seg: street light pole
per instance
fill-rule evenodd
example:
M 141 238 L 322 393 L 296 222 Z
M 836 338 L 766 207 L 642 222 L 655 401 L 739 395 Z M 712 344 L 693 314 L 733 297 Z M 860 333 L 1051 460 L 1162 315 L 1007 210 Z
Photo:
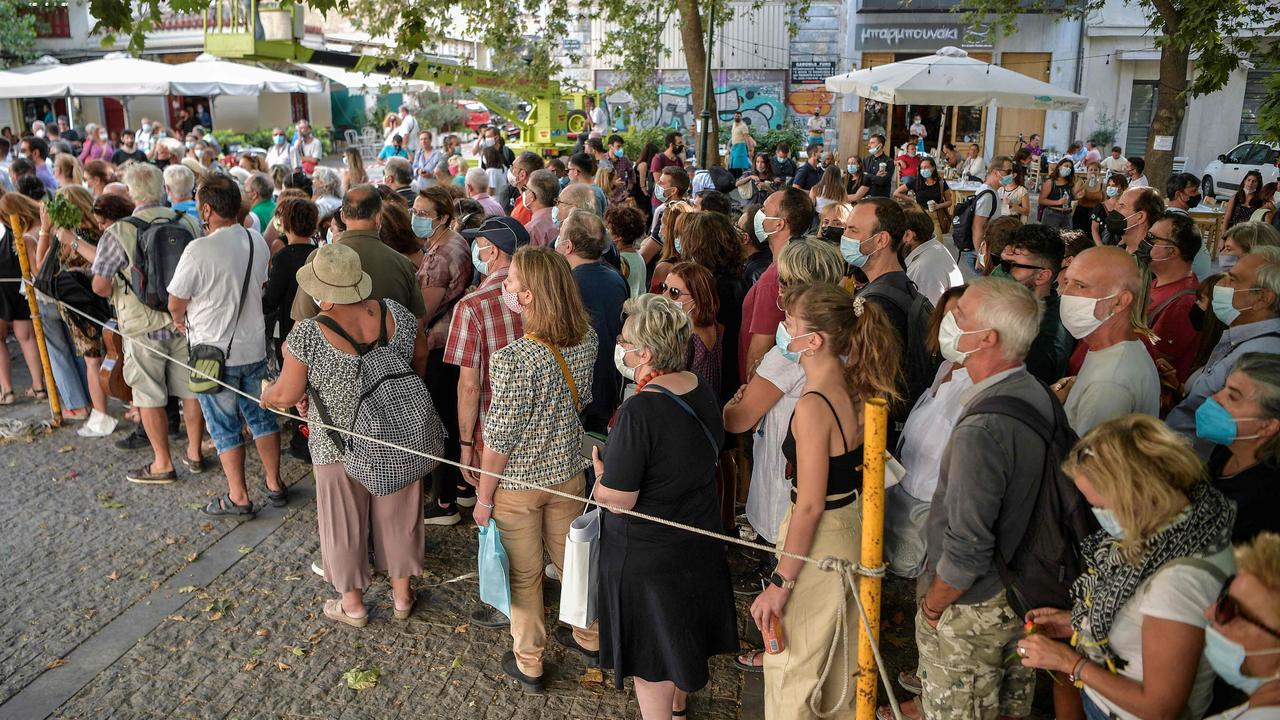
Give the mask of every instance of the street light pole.
M 711 70 L 714 42 L 716 1 L 712 0 L 709 13 L 707 49 L 705 58 L 704 91 L 703 106 L 701 114 L 700 153 L 701 166 L 704 170 L 709 168 L 708 158 L 710 146 L 708 137 L 712 131 L 710 100 L 714 91 L 712 84 L 712 74 Z

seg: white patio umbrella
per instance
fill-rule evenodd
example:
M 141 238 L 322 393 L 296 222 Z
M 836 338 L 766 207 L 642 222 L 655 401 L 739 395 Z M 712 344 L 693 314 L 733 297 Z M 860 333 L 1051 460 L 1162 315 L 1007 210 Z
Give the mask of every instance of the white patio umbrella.
M 133 58 L 121 53 L 113 53 L 96 60 L 68 65 L 53 65 L 50 69 L 33 72 L 13 80 L 0 80 L 0 98 L 80 96 L 130 97 L 164 95 L 171 94 L 170 82 L 177 77 L 172 65 Z
M 295 66 L 305 69 L 329 80 L 333 83 L 344 87 L 352 94 L 363 94 L 386 87 L 398 92 L 420 92 L 426 90 L 437 91 L 436 86 L 432 83 L 374 73 L 366 74 L 331 66 L 309 63 L 295 63 Z
M 322 83 L 299 76 L 250 65 L 228 61 L 203 53 L 194 61 L 173 66 L 178 72 L 178 78 L 172 83 L 173 95 L 205 96 L 230 95 L 251 96 L 266 93 L 319 93 L 323 91 Z

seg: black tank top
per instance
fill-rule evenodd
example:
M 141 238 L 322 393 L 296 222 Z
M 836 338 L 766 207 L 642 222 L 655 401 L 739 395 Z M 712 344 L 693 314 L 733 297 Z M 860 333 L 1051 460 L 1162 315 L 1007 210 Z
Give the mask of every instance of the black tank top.
M 831 410 L 837 424 L 845 450 L 841 455 L 829 457 L 828 469 L 826 510 L 831 510 L 849 505 L 856 499 L 862 485 L 862 445 L 850 450 L 844 435 L 843 428 L 835 408 L 826 396 L 816 391 L 812 391 L 804 395 L 813 394 L 823 399 Z M 789 420 L 787 433 L 781 447 L 784 457 L 787 461 L 786 475 L 791 485 L 791 499 L 794 504 L 797 496 L 796 457 L 795 439 Z
M 927 207 L 927 201 L 933 201 L 938 204 L 943 203 L 943 195 L 944 181 L 940 180 L 935 181 L 932 185 L 926 181 L 921 179 L 916 182 L 915 190 L 917 202 L 923 207 Z

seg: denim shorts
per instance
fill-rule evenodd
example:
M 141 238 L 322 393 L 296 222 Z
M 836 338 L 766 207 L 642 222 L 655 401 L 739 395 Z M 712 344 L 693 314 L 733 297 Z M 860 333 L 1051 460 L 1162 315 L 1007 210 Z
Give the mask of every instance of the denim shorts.
M 243 445 L 242 427 L 247 424 L 255 440 L 279 431 L 277 419 L 273 413 L 260 407 L 257 403 L 224 388 L 214 394 L 196 394 L 207 426 L 219 455 Z M 265 360 L 245 365 L 225 367 L 223 382 L 256 397 L 260 394 L 262 380 L 267 378 L 268 364 Z

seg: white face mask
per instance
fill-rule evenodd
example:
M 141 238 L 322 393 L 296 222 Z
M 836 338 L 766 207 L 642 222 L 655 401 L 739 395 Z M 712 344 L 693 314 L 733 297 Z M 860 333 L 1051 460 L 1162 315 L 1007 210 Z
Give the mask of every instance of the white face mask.
M 615 344 L 614 358 L 615 366 L 619 372 L 626 380 L 634 382 L 635 380 L 637 368 L 626 366 L 625 361 L 626 355 L 632 352 L 637 352 L 638 349 L 626 350 L 619 344 Z
M 1078 340 L 1089 335 L 1114 315 L 1114 310 L 1106 317 L 1100 319 L 1096 317 L 1096 306 L 1098 302 L 1115 298 L 1118 292 L 1101 298 L 1091 298 L 1082 296 L 1064 295 L 1060 296 L 1060 318 L 1064 326 L 1072 336 Z
M 962 336 L 986 331 L 991 328 L 969 331 L 964 331 L 960 329 L 952 311 L 945 315 L 939 329 L 938 341 L 940 350 L 944 358 L 956 364 L 963 364 L 969 355 L 978 350 L 959 351 L 958 344 Z

